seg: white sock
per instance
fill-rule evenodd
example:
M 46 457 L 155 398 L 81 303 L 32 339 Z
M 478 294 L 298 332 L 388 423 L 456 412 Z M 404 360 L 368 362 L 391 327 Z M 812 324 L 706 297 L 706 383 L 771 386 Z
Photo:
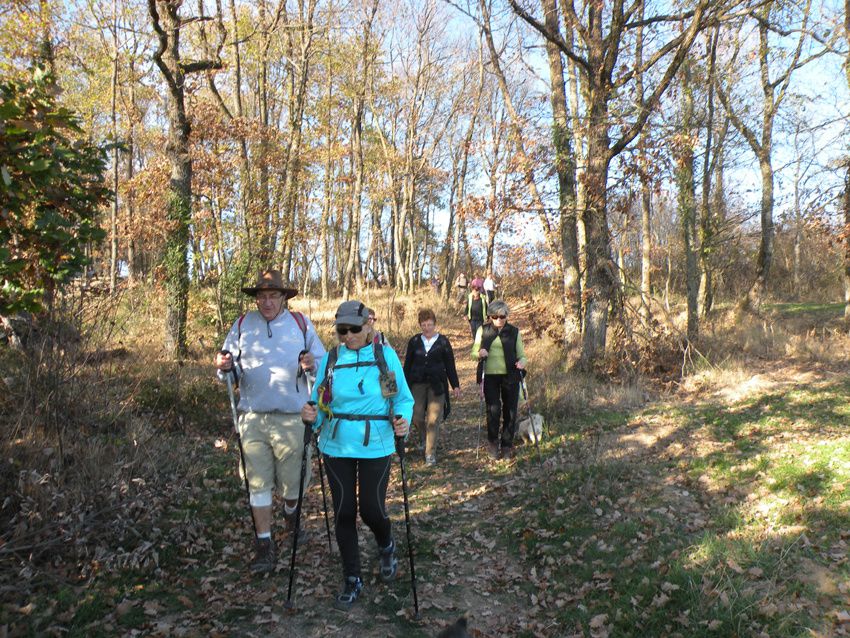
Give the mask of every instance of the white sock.
M 296 512 L 297 506 L 292 506 L 290 509 L 290 505 L 284 504 L 284 509 L 286 517 L 287 516 L 289 516 Z
M 257 534 L 257 538 L 261 540 L 264 539 L 270 539 L 271 537 L 271 532 L 265 532 L 263 533 L 259 533 Z

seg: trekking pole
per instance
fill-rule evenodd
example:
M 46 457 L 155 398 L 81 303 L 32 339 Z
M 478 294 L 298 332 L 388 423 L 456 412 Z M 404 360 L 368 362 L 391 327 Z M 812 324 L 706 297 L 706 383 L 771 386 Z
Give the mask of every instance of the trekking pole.
M 526 404 L 528 415 L 530 431 L 535 443 L 538 459 L 540 464 L 541 470 L 544 468 L 539 445 L 539 437 L 534 428 L 534 424 L 528 391 L 525 381 L 526 372 L 524 369 L 520 371 L 520 382 L 522 390 L 523 398 Z
M 480 437 L 482 426 L 483 417 L 485 409 L 484 399 L 483 392 L 483 377 L 482 382 L 479 388 L 479 398 L 480 408 L 479 413 L 477 433 L 476 444 L 476 460 L 480 459 L 479 458 L 480 446 Z
M 250 504 L 250 493 L 246 462 L 238 424 L 238 416 L 237 407 L 234 390 L 234 385 L 238 380 L 236 373 L 235 367 L 231 366 L 230 374 L 225 375 L 230 403 L 233 423 L 238 445 L 243 474 L 246 495 L 255 539 L 257 538 L 257 529 L 254 517 L 253 509 Z M 230 352 L 226 350 L 221 350 L 221 354 L 232 356 Z
M 291 597 L 294 579 L 295 567 L 303 499 L 303 495 L 307 464 L 307 452 L 312 436 L 312 429 L 310 425 L 304 423 L 303 447 L 302 451 L 300 481 L 296 509 L 295 525 L 293 531 L 293 537 L 287 598 L 284 608 L 291 609 L 292 607 Z
M 322 455 L 318 447 L 318 438 L 316 435 L 313 439 L 316 451 L 319 472 L 323 506 L 324 517 L 326 526 L 327 537 L 329 549 L 332 553 L 331 531 L 330 533 L 328 511 L 323 466 Z M 310 405 L 317 405 L 313 400 L 306 402 Z M 310 392 L 312 395 L 312 390 L 308 381 L 308 388 L 310 388 Z
M 479 359 L 478 366 L 480 370 L 480 375 L 481 381 L 479 387 L 479 400 L 480 406 L 476 445 L 476 461 L 479 457 L 480 447 L 480 437 L 486 406 L 484 396 L 484 391 L 485 369 L 486 364 L 483 360 Z
M 316 451 L 319 472 L 323 506 L 323 510 L 329 549 L 332 553 L 332 545 L 327 502 L 322 455 L 318 447 L 318 433 L 313 438 Z M 308 373 L 307 381 L 308 394 L 312 397 L 313 381 Z M 316 405 L 316 402 L 310 400 L 307 405 Z
M 402 482 L 403 499 L 405 519 L 408 553 L 415 613 L 414 620 L 420 620 L 420 617 L 417 592 L 413 548 L 411 536 L 410 516 L 407 489 L 405 463 L 405 450 L 404 437 L 396 436 L 395 438 L 396 450 L 399 457 Z M 396 420 L 402 417 L 400 415 L 395 415 Z

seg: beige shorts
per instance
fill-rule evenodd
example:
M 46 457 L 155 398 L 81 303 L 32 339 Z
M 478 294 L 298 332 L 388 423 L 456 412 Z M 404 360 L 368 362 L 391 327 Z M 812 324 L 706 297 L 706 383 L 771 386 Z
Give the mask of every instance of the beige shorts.
M 299 414 L 267 413 L 242 413 L 239 418 L 240 433 L 248 472 L 249 489 L 253 493 L 265 492 L 276 488 L 283 498 L 290 500 L 297 500 L 300 480 L 304 427 Z M 312 446 L 308 446 L 304 493 L 306 493 L 311 476 L 311 450 Z

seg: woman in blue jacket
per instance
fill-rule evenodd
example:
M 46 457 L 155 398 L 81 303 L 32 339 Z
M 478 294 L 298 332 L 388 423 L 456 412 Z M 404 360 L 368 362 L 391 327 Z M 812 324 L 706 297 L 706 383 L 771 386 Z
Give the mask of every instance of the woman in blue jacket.
M 335 598 L 334 607 L 348 611 L 363 588 L 356 521 L 358 508 L 363 521 L 373 533 L 378 546 L 381 579 L 386 582 L 394 581 L 397 570 L 396 547 L 385 505 L 392 455 L 395 451 L 395 437 L 407 437 L 414 402 L 397 355 L 392 349 L 375 344 L 368 322 L 368 308 L 360 302 L 352 300 L 340 304 L 334 321 L 341 344 L 325 356 L 318 369 L 317 380 L 321 380 L 313 390 L 312 399 L 319 405 L 305 405 L 301 411 L 302 419 L 320 433 L 318 446 L 326 468 L 334 506 L 336 539 L 340 550 L 345 581 L 344 590 Z

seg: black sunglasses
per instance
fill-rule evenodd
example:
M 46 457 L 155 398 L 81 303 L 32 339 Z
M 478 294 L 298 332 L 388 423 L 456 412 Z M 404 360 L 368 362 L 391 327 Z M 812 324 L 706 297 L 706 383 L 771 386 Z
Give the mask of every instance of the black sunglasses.
M 337 326 L 336 330 L 339 335 L 344 336 L 350 332 L 354 334 L 358 334 L 363 330 L 363 326 L 349 326 L 345 327 L 341 326 Z
M 506 319 L 507 317 L 507 315 L 490 315 L 490 318 L 493 319 Z

